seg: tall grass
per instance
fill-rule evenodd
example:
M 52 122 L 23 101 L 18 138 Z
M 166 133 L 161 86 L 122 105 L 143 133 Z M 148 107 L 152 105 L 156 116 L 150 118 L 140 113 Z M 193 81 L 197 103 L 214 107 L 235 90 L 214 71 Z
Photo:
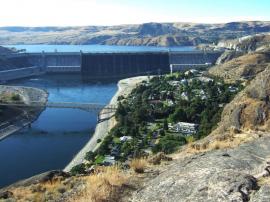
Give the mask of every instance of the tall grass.
M 144 173 L 145 170 L 147 165 L 147 160 L 143 158 L 139 158 L 141 159 L 134 159 L 129 163 L 131 164 L 129 164 L 132 169 L 137 173 Z
M 115 166 L 111 166 L 113 167 L 106 167 L 98 169 L 95 173 L 91 175 L 86 177 L 86 181 L 85 188 L 80 195 L 71 200 L 73 202 L 110 202 L 117 201 L 118 197 L 118 193 L 119 193 L 122 187 L 126 182 L 128 177 L 124 175 L 123 171 L 121 171 L 119 167 Z

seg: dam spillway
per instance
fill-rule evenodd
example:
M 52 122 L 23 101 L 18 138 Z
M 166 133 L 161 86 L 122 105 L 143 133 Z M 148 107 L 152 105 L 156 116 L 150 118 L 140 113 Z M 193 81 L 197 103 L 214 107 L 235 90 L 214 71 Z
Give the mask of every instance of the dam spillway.
M 189 51 L 173 52 L 167 51 L 153 52 L 149 52 L 99 52 L 95 53 L 93 52 L 89 53 L 85 52 L 46 52 L 28 53 L 16 54 L 9 57 L 9 60 L 16 60 L 15 67 L 6 70 L 0 71 L 0 81 L 6 81 L 19 78 L 23 78 L 29 76 L 47 73 L 76 73 L 81 74 L 83 78 L 90 79 L 110 79 L 108 78 L 118 79 L 142 75 L 147 75 L 162 74 L 177 71 L 183 71 L 192 68 L 198 68 L 204 66 L 209 66 L 215 63 L 218 58 L 223 52 L 221 51 Z M 24 61 L 21 66 L 18 61 Z

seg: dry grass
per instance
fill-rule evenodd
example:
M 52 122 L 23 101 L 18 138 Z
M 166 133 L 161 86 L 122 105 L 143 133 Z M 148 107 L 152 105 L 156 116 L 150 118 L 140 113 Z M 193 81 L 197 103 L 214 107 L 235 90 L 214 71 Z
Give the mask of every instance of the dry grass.
M 270 176 L 266 177 L 263 177 L 258 180 L 258 185 L 261 186 L 266 185 L 270 185 Z
M 71 201 L 74 202 L 108 202 L 117 201 L 118 195 L 122 187 L 126 182 L 128 178 L 120 169 L 120 168 L 116 166 L 111 166 L 113 167 L 107 167 L 98 169 L 95 173 L 85 178 L 85 188 L 79 195 L 74 197 Z
M 70 184 L 66 185 L 63 184 L 63 179 L 61 178 L 57 178 L 52 181 L 44 182 L 25 187 L 23 186 L 11 189 L 10 191 L 13 193 L 13 197 L 15 201 L 22 202 L 27 201 L 40 202 L 57 199 L 61 197 L 61 196 L 65 191 L 70 189 Z
M 257 137 L 254 136 L 250 134 L 252 133 L 241 133 L 239 134 L 229 134 L 215 137 L 211 142 L 207 141 L 205 141 L 198 143 L 189 144 L 185 151 L 186 153 L 193 154 L 210 151 L 213 150 L 223 149 L 230 148 L 234 148 L 240 145 L 241 144 L 248 142 Z
M 132 169 L 137 173 L 144 173 L 145 169 L 146 169 L 147 165 L 148 164 L 146 159 L 145 158 L 142 158 L 138 159 L 134 159 L 129 163 L 131 164 L 129 164 Z

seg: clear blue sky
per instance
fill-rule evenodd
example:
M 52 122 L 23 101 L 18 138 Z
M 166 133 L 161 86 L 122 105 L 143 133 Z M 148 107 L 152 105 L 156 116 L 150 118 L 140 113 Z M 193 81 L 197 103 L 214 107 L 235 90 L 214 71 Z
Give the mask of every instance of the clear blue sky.
M 214 23 L 249 20 L 270 20 L 270 0 L 1 0 L 0 26 L 41 26 L 50 25 L 54 26 L 77 25 L 105 25 L 128 24 L 133 24 L 147 22 L 195 22 Z

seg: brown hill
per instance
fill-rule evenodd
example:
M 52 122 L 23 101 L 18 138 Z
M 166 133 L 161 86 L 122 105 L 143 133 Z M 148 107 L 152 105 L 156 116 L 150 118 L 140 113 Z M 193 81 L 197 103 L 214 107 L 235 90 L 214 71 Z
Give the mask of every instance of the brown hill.
M 225 79 L 225 81 L 230 82 L 234 82 L 238 80 L 249 80 L 253 78 L 260 72 L 261 72 L 269 65 L 270 59 L 270 53 L 268 52 L 254 52 L 256 53 L 252 53 L 237 57 L 229 61 L 222 64 L 220 64 L 210 68 L 209 71 L 210 74 Z
M 171 46 L 185 45 L 188 46 L 197 45 L 203 43 L 207 43 L 209 44 L 216 43 L 221 40 L 233 39 L 258 33 L 270 32 L 270 22 L 265 22 L 255 21 L 253 22 L 235 22 L 223 24 L 207 24 L 185 23 L 146 23 L 138 25 L 101 26 L 71 27 L 0 27 L 0 44 L 97 44 L 122 45 Z

